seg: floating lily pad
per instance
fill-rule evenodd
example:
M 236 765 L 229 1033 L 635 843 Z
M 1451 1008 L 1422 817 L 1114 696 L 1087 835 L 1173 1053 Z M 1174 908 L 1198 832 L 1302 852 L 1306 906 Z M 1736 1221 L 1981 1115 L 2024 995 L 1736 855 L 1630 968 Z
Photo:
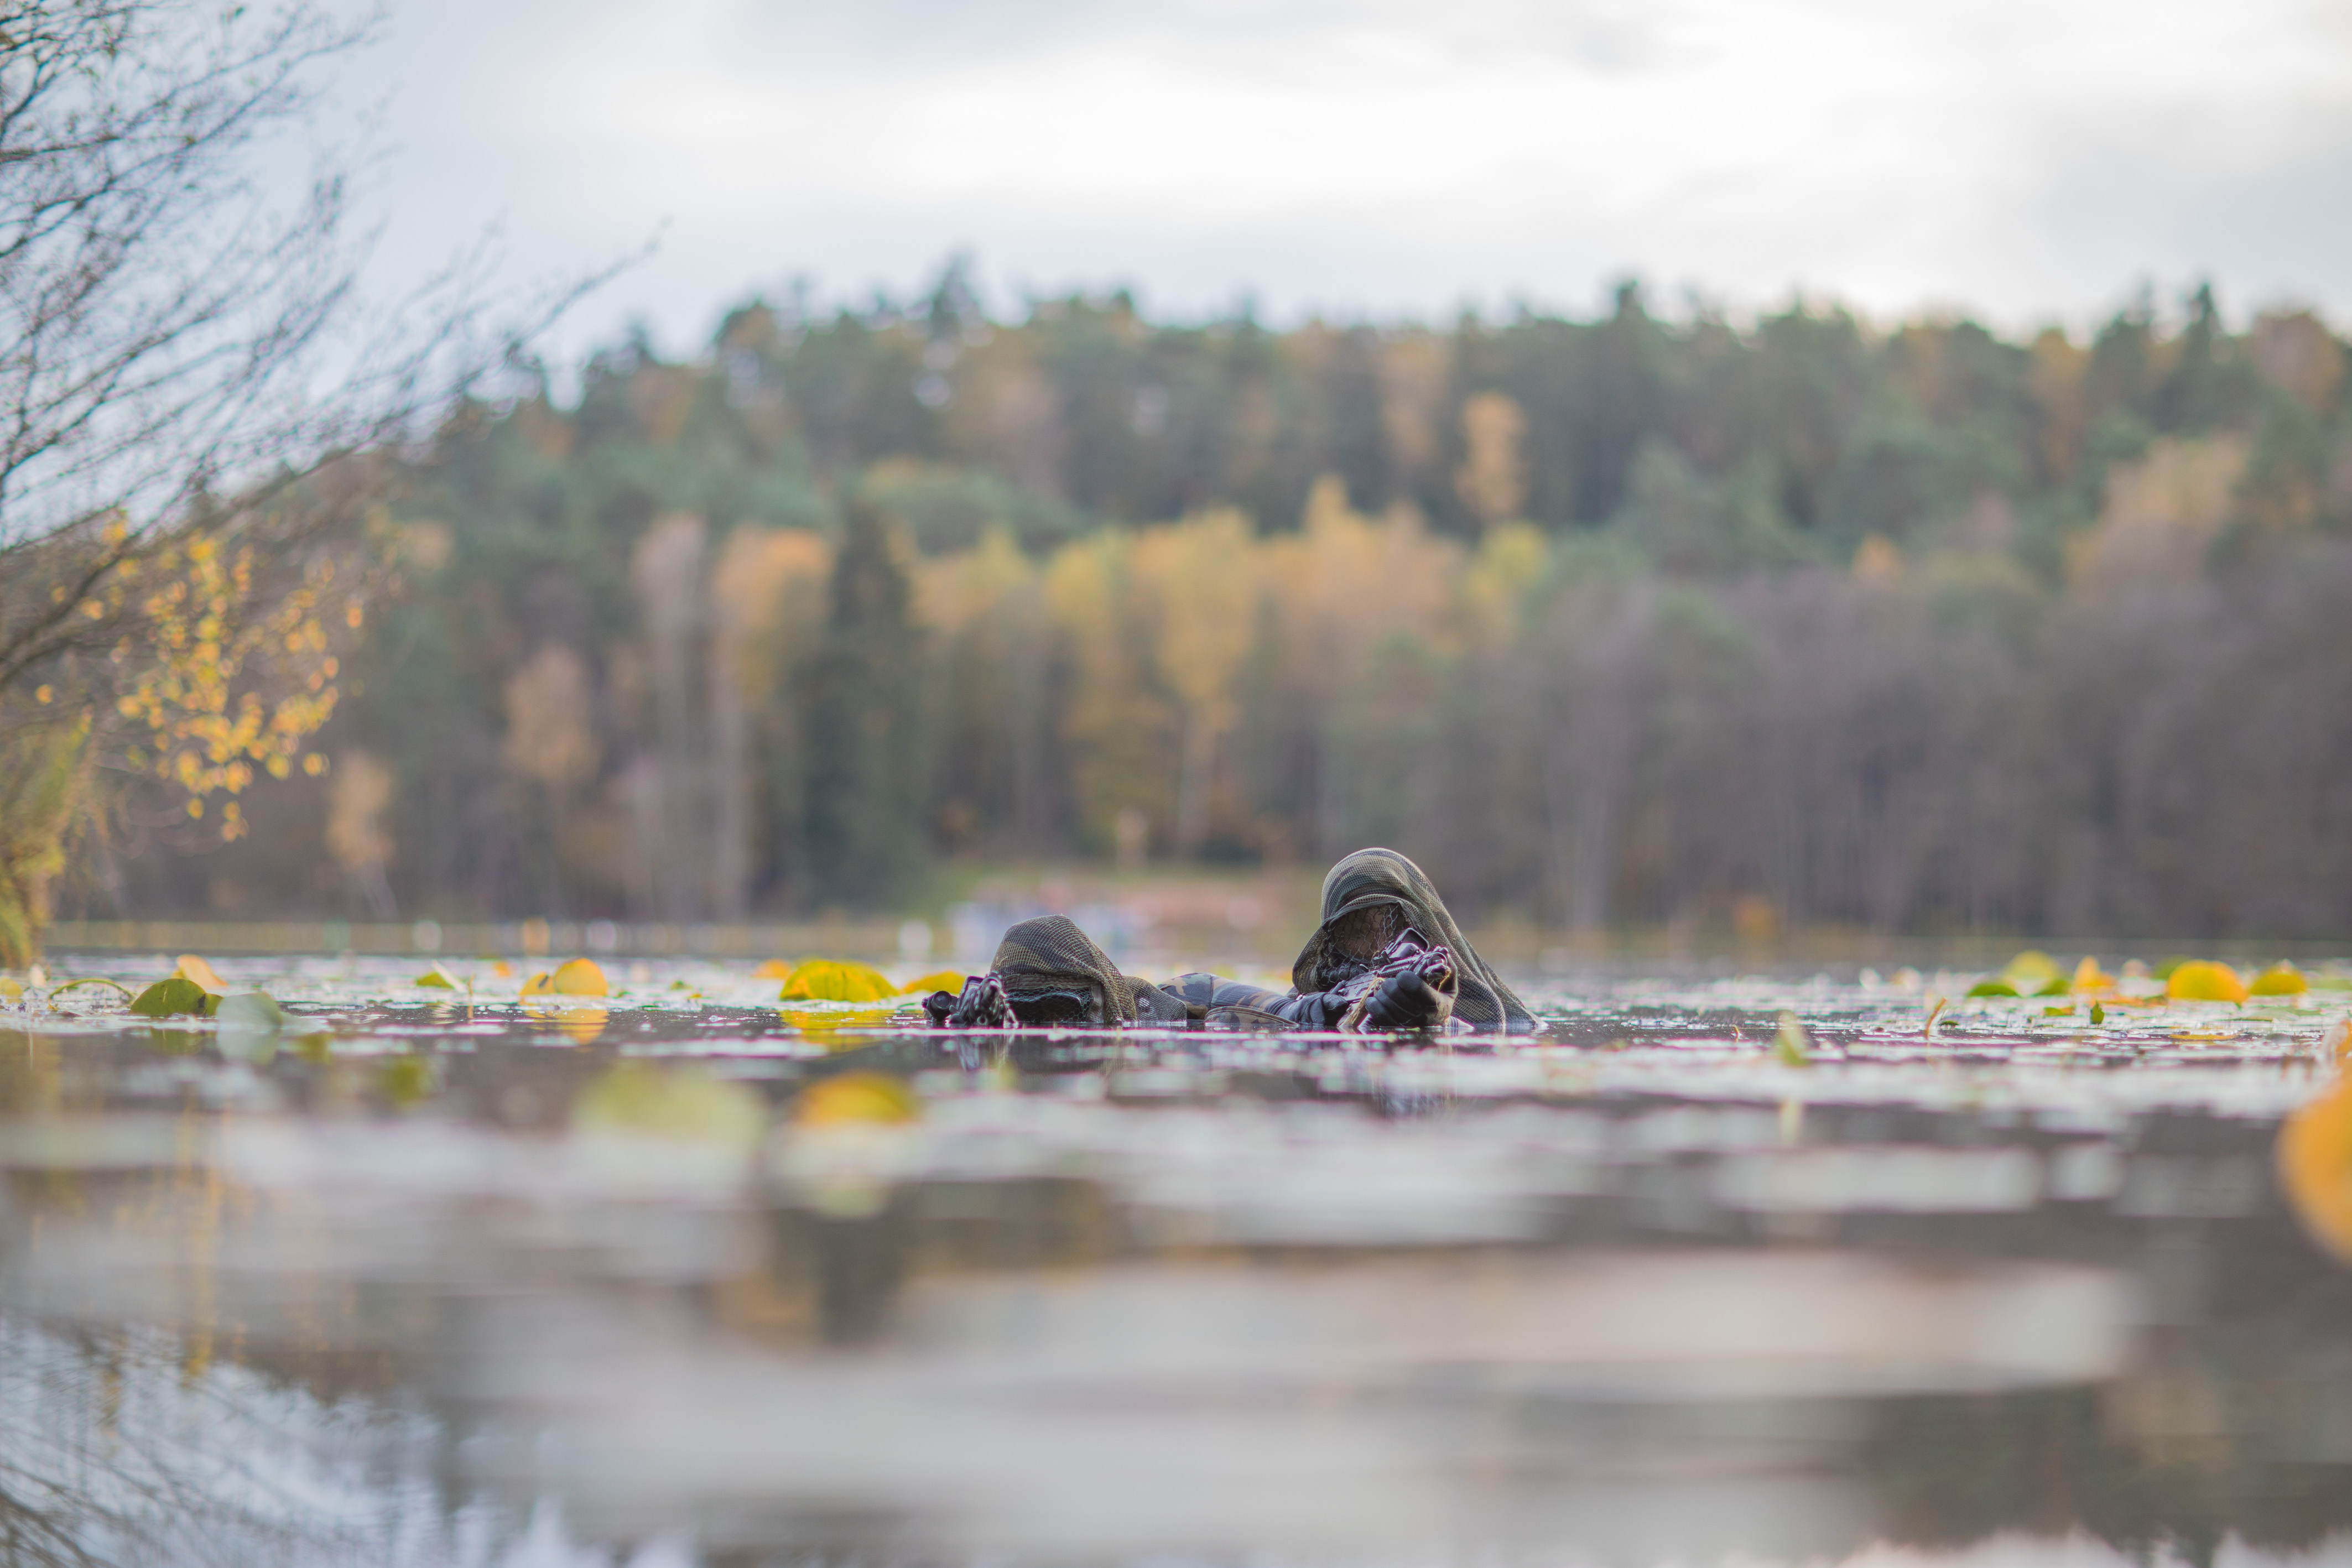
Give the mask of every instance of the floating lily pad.
M 130 1003 L 130 1011 L 143 1017 L 205 1016 L 210 1011 L 214 998 L 196 982 L 181 974 L 175 973 L 141 991 Z
M 779 999 L 848 1002 L 869 1002 L 885 1000 L 899 996 L 901 990 L 873 967 L 852 961 L 809 959 L 798 965 L 785 981 Z
M 2173 1000 L 2195 1000 L 2242 1002 L 2248 998 L 2247 984 L 2232 968 L 2214 961 L 2188 960 L 2175 966 L 2167 979 L 2167 996 Z
M 2247 988 L 2251 996 L 2292 996 L 2306 994 L 2311 988 L 2310 984 L 2292 962 L 2281 961 L 2260 973 Z

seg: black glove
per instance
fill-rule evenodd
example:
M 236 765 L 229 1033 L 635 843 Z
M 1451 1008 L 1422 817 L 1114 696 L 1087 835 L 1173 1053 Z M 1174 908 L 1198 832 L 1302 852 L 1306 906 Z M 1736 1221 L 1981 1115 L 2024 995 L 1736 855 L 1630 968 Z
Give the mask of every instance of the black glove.
M 1014 1021 L 1011 1002 L 1000 977 L 994 972 L 968 978 L 960 996 L 940 989 L 925 998 L 922 1005 L 932 1028 L 1006 1028 Z

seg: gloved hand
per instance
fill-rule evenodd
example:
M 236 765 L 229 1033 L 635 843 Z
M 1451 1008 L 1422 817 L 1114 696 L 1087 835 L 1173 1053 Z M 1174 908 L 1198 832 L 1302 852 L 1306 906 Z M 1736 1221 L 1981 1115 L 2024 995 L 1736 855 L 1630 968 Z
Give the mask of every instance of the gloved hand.
M 925 998 L 923 1007 L 932 1028 L 1009 1028 L 1015 1019 L 1010 999 L 998 975 L 993 973 L 968 977 L 960 996 L 940 989 Z

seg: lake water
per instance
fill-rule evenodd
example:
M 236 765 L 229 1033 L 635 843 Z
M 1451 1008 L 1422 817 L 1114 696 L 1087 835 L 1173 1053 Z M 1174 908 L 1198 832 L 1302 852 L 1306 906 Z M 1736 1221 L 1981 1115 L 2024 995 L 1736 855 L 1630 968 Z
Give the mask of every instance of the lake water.
M 2315 1243 L 2273 1171 L 2281 1118 L 2328 1091 L 2344 991 L 2238 1006 L 1956 1001 L 1927 1033 L 1928 998 L 1964 992 L 1969 977 L 1554 975 L 1527 986 L 1547 1039 L 1400 1048 L 1214 1033 L 929 1036 L 864 1008 L 792 1005 L 740 962 L 614 965 L 614 997 L 530 1001 L 485 965 L 451 964 L 473 992 L 419 990 L 416 961 L 268 958 L 220 963 L 230 986 L 265 985 L 293 1015 L 284 1031 L 130 1018 L 102 986 L 0 1004 L 0 1562 L 734 1566 L 775 1563 L 2042 1563 L 2352 1562 L 2352 1272 Z M 61 971 L 152 979 L 173 960 L 66 956 Z M 1808 1038 L 1775 1051 L 1784 1011 Z

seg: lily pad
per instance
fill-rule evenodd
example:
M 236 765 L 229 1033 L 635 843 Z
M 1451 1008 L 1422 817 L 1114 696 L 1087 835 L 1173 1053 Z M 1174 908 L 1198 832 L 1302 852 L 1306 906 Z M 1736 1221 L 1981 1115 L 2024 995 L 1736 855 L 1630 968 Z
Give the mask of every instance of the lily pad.
M 550 989 L 556 995 L 584 997 L 604 997 L 610 994 L 606 979 L 600 967 L 588 958 L 573 958 L 558 967 L 551 977 Z
M 226 995 L 227 987 L 204 957 L 190 954 L 180 956 L 176 962 L 175 974 L 193 982 L 208 994 L 216 997 Z
M 421 988 L 443 988 L 451 990 L 465 988 L 462 984 L 439 965 L 436 964 L 424 974 L 417 977 L 413 983 Z
M 2021 994 L 2014 985 L 2004 979 L 1996 977 L 1983 980 L 1971 987 L 1966 994 L 1967 998 L 2016 998 Z
M 2214 961 L 2189 960 L 2175 966 L 2167 980 L 2167 996 L 2173 1000 L 2203 1000 L 2238 1003 L 2247 1000 L 2249 993 L 2245 982 L 2232 968 Z
M 176 973 L 152 984 L 138 994 L 130 1004 L 130 1011 L 143 1017 L 204 1016 L 209 1012 L 214 999 L 197 982 Z
M 812 1000 L 845 1002 L 871 1002 L 889 999 L 900 995 L 900 988 L 890 982 L 880 971 L 869 966 L 851 961 L 808 959 L 797 966 L 787 978 L 781 992 L 780 1000 Z
M 2247 988 L 2252 996 L 2293 996 L 2305 994 L 2310 990 L 2310 984 L 2292 962 L 2281 961 L 2260 973 Z
M 952 993 L 961 993 L 968 977 L 957 971 L 940 970 L 912 979 L 900 988 L 901 994 L 927 996 L 934 992 L 943 990 Z

